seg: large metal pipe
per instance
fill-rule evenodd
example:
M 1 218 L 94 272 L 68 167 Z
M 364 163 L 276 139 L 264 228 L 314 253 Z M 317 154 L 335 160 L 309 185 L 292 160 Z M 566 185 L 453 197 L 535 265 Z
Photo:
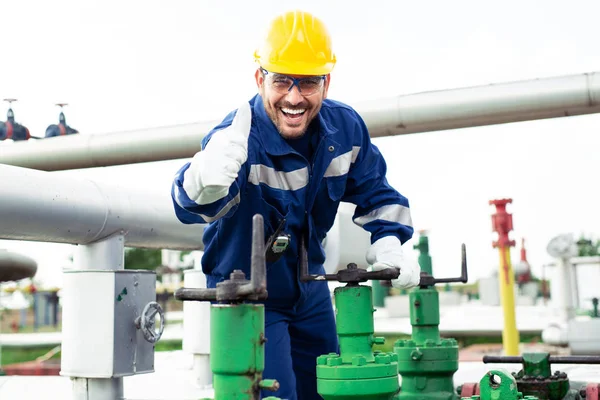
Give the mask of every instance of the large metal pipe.
M 360 110 L 372 136 L 396 135 L 526 121 L 598 113 L 600 112 L 600 72 L 595 72 L 568 76 L 503 83 L 449 90 L 427 92 L 403 96 L 399 96 L 362 105 Z
M 0 208 L 0 239 L 22 240 L 77 244 L 91 244 L 121 231 L 125 239 L 125 245 L 133 247 L 184 249 L 202 249 L 201 237 L 204 225 L 185 225 L 176 219 L 169 193 L 164 191 L 159 192 L 129 191 L 123 188 L 98 183 L 88 179 L 60 176 L 47 172 L 11 166 L 0 165 L 0 174 L 2 181 Z
M 140 163 L 185 158 L 191 156 L 200 150 L 200 143 L 202 138 L 218 121 L 206 122 L 112 133 L 87 135 L 83 134 L 53 137 L 41 140 L 22 141 L 26 146 L 20 146 L 21 142 L 15 142 L 11 145 L 5 147 L 0 141 L 0 164 L 4 164 L 48 171 L 54 171 Z
M 387 136 L 533 120 L 596 113 L 600 112 L 600 71 L 568 76 L 521 81 L 397 96 L 355 105 L 365 121 L 372 137 Z M 0 163 L 50 171 L 138 163 L 191 157 L 198 151 L 203 135 L 216 125 L 216 121 L 202 123 L 97 135 L 73 135 L 35 141 L 20 142 L 2 148 Z M 165 138 L 176 138 L 165 145 Z
M 0 283 L 20 280 L 26 278 L 30 278 L 34 276 L 37 270 L 37 262 L 33 259 L 27 256 L 2 249 L 0 249 Z

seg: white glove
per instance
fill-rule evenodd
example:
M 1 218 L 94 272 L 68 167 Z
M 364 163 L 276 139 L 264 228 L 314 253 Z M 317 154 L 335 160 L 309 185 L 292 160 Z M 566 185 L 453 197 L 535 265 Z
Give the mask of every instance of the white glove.
M 372 269 L 376 271 L 388 268 L 396 267 L 400 269 L 400 274 L 397 279 L 392 280 L 392 286 L 396 288 L 405 289 L 417 286 L 420 280 L 420 267 L 417 261 L 404 255 L 402 249 L 400 240 L 394 236 L 388 236 L 381 238 L 371 245 L 366 255 L 367 262 L 372 265 Z
M 200 205 L 209 204 L 227 196 L 230 187 L 237 177 L 242 165 L 246 162 L 247 158 L 248 139 L 251 127 L 252 112 L 248 102 L 244 102 L 238 109 L 231 125 L 213 134 L 205 149 L 195 154 L 188 169 L 184 173 L 183 187 L 189 198 Z

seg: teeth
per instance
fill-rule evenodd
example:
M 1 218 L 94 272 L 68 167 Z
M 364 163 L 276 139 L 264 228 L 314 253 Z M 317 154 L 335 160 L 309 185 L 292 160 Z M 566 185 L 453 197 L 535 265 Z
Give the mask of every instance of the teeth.
M 294 109 L 282 108 L 282 111 L 288 114 L 292 114 L 296 115 L 297 114 L 301 114 L 305 112 L 305 110 L 303 109 Z

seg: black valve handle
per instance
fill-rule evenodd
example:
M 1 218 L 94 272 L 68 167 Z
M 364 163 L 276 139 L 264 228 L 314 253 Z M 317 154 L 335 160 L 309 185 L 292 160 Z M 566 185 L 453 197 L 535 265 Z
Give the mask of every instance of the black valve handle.
M 600 356 L 554 356 L 550 355 L 548 358 L 548 362 L 552 364 L 600 364 Z M 487 355 L 483 357 L 483 363 L 523 363 L 523 357 L 519 356 L 491 356 Z
M 456 278 L 435 278 L 431 275 L 425 272 L 421 272 L 420 277 L 419 288 L 425 288 L 433 286 L 439 283 L 455 283 L 453 282 L 468 283 L 468 274 L 466 254 L 466 245 L 463 243 L 461 246 L 461 276 Z
M 300 268 L 301 266 L 300 280 L 304 282 L 313 281 L 337 281 L 343 283 L 356 284 L 370 280 L 389 280 L 396 279 L 400 274 L 400 270 L 397 268 L 388 268 L 377 271 L 368 271 L 362 268 L 358 268 L 357 264 L 353 263 L 348 264 L 346 269 L 341 270 L 334 274 L 309 274 L 308 269 L 308 261 L 307 250 L 304 235 L 300 239 L 301 252 L 300 253 Z
M 264 221 L 262 215 L 256 213 L 252 220 L 252 236 L 250 280 L 246 280 L 244 272 L 240 270 L 234 270 L 230 275 L 230 279 L 217 283 L 216 288 L 180 288 L 175 293 L 175 299 L 183 301 L 208 301 L 239 302 L 243 300 L 262 300 L 267 298 L 266 281 L 266 270 L 264 234 Z

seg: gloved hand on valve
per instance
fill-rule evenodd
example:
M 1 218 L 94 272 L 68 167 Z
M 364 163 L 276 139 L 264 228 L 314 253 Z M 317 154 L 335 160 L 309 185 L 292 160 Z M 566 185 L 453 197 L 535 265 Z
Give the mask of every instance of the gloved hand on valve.
M 237 177 L 242 165 L 247 161 L 248 138 L 250 133 L 252 114 L 249 102 L 244 102 L 238 109 L 231 125 L 215 133 L 203 150 L 195 154 L 188 169 L 184 174 L 184 180 L 183 187 L 190 199 L 201 205 L 212 203 L 227 196 L 230 187 Z
M 405 289 L 414 287 L 418 285 L 420 280 L 420 267 L 417 261 L 410 257 L 404 255 L 400 240 L 394 236 L 387 236 L 379 239 L 371 245 L 366 255 L 366 259 L 374 271 L 395 267 L 400 269 L 400 274 L 397 279 L 392 280 L 392 286 L 396 288 Z

